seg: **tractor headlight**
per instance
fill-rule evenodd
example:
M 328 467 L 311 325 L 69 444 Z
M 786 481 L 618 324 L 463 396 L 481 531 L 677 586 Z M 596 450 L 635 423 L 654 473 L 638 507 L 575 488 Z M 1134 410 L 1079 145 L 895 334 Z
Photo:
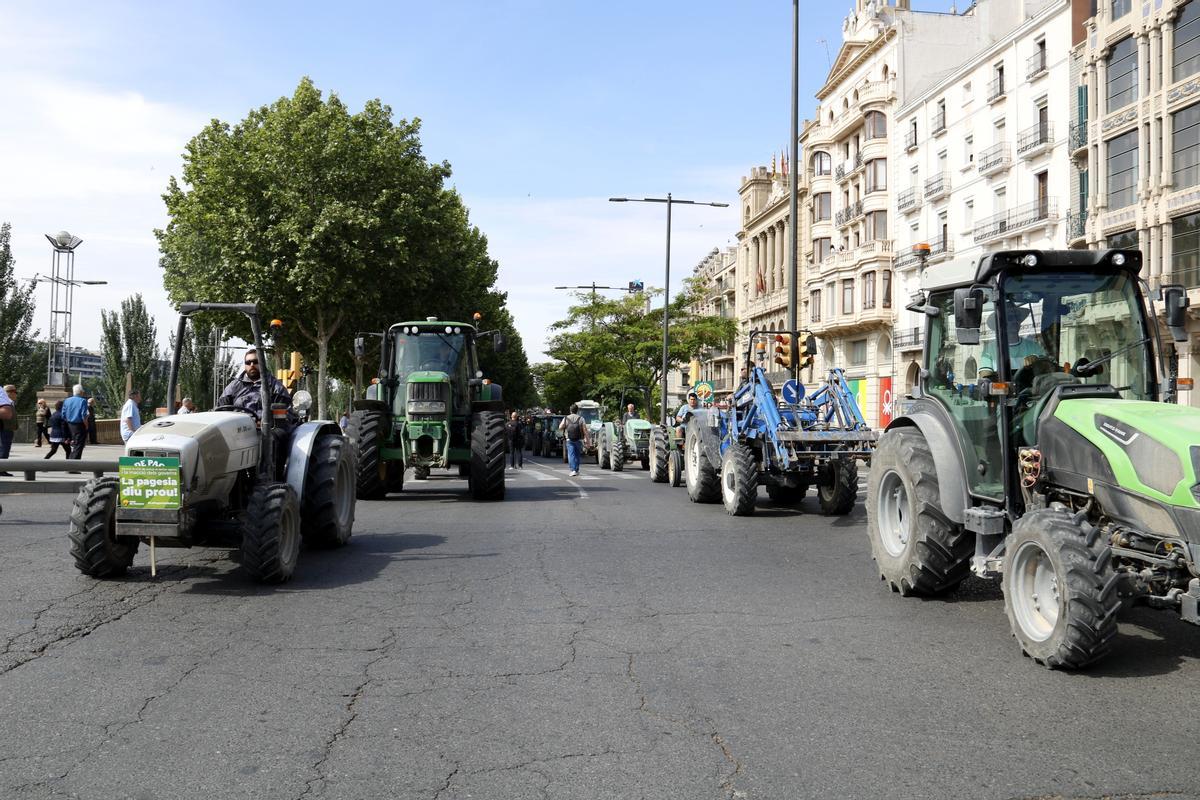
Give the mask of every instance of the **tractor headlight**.
M 1125 265 L 1126 258 L 1124 254 L 1119 252 L 1112 255 L 1111 260 L 1113 265 L 1119 267 Z
M 311 408 L 313 403 L 313 399 L 310 393 L 305 390 L 297 390 L 293 396 L 293 408 L 298 412 L 305 412 Z
M 442 414 L 446 412 L 446 403 L 443 401 L 411 401 L 407 403 L 407 410 L 408 414 Z

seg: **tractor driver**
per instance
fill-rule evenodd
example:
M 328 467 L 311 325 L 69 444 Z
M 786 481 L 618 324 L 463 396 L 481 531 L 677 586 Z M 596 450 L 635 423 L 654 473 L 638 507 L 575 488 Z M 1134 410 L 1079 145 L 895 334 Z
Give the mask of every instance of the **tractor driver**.
M 682 423 L 686 422 L 691 415 L 699 408 L 699 401 L 697 393 L 693 390 L 688 390 L 686 398 L 686 403 L 681 406 L 676 414 L 677 420 Z
M 1021 335 L 1020 329 L 1029 315 L 1029 310 L 1021 306 L 1011 305 L 1006 309 L 1008 350 L 1011 368 L 1014 374 L 1022 368 L 1031 364 L 1038 359 L 1045 359 L 1045 351 L 1035 337 Z M 999 336 L 989 342 L 984 344 L 979 362 L 978 377 L 995 380 L 998 376 L 997 367 L 997 349 L 999 345 Z M 989 318 L 988 325 L 992 331 L 996 332 L 998 323 L 997 314 L 993 313 Z
M 244 358 L 244 370 L 223 391 L 217 402 L 217 406 L 232 406 L 250 411 L 261 420 L 262 415 L 260 385 L 265 380 L 271 404 L 285 404 L 290 410 L 292 401 L 290 393 L 278 378 L 261 369 L 260 358 L 255 348 L 251 347 L 246 352 Z
M 450 342 L 438 335 L 436 349 L 422 348 L 423 359 L 419 369 L 423 371 L 436 371 L 449 373 L 453 372 L 456 353 Z

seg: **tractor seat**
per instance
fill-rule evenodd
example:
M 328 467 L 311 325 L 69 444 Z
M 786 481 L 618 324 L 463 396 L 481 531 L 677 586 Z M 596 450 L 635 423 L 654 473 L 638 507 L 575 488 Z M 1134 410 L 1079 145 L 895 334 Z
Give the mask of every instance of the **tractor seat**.
M 1036 399 L 1025 411 L 1018 415 L 1015 421 L 1015 441 L 1020 445 L 1032 447 L 1037 445 L 1037 421 L 1057 386 L 1082 383 L 1076 376 L 1063 372 L 1052 372 L 1035 376 L 1032 387 L 1032 394 Z

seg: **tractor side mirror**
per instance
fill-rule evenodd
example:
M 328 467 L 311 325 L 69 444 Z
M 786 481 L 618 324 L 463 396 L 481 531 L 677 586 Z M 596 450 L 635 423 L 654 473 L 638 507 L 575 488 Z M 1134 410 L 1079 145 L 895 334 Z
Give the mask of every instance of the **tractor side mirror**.
M 956 334 L 959 343 L 969 345 L 979 345 L 983 308 L 985 301 L 983 289 L 976 287 L 963 287 L 954 290 L 954 311 Z
M 493 350 L 497 353 L 504 353 L 507 349 L 507 338 L 504 334 L 497 333 L 494 337 L 494 343 Z
M 360 336 L 355 338 L 354 343 L 354 354 L 357 359 L 361 359 L 365 357 L 365 341 L 364 337 Z
M 1177 342 L 1187 341 L 1188 335 L 1186 328 L 1186 309 L 1191 305 L 1185 289 L 1182 285 L 1169 285 L 1162 288 L 1165 310 L 1166 322 L 1173 338 Z

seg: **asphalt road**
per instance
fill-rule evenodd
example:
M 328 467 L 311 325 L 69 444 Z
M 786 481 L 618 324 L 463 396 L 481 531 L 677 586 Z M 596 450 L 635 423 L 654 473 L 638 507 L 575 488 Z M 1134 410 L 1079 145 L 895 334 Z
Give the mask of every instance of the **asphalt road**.
M 763 493 L 755 517 L 732 520 L 719 506 L 692 505 L 683 490 L 653 484 L 639 468 L 617 476 L 588 466 L 581 479 L 568 479 L 562 463 L 541 460 L 510 477 L 506 502 L 481 506 L 465 499 L 465 482 L 444 477 L 407 485 L 402 497 L 358 504 L 355 537 L 342 551 L 304 553 L 295 580 L 279 589 L 252 586 L 224 550 L 161 551 L 166 568 L 152 581 L 144 552 L 125 580 L 96 582 L 75 572 L 63 533 L 70 500 L 66 495 L 4 496 L 0 540 L 0 798 L 398 798 L 520 800 L 527 798 L 855 798 L 1200 797 L 1195 755 L 1200 676 L 1200 633 L 1167 612 L 1129 611 L 1112 658 L 1084 674 L 1050 672 L 1023 658 L 1009 633 L 997 585 L 973 580 L 944 601 L 909 600 L 886 591 L 870 561 L 862 507 L 844 519 L 821 518 L 811 497 L 797 510 L 772 506 Z

